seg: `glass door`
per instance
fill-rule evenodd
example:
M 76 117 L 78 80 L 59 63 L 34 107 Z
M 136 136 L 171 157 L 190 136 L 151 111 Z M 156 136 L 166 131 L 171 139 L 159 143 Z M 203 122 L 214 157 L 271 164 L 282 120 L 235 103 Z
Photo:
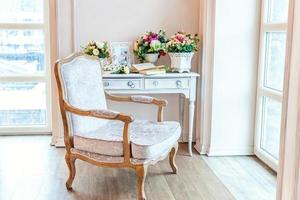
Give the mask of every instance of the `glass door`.
M 48 1 L 44 0 L 0 0 L 0 134 L 29 133 L 46 133 L 51 131 L 50 87 L 49 45 L 48 16 Z
M 255 154 L 262 160 L 272 168 L 277 171 L 279 154 L 281 115 L 283 92 L 284 69 L 285 65 L 285 56 L 286 44 L 289 0 L 263 0 L 262 3 L 261 29 L 260 40 L 260 48 L 259 69 L 257 89 L 256 125 L 255 144 Z

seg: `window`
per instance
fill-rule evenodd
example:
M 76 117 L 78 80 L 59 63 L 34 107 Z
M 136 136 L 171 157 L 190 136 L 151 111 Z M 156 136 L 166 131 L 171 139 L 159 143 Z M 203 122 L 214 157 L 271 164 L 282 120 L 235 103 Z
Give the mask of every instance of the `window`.
M 262 11 L 260 43 L 260 50 L 258 82 L 257 94 L 256 123 L 255 146 L 255 154 L 272 168 L 277 171 L 279 153 L 281 116 L 281 112 L 283 92 L 284 69 L 285 65 L 285 56 L 286 44 L 287 28 L 288 10 L 289 0 L 262 0 Z
M 47 1 L 37 0 L 0 0 L 0 132 L 6 134 L 17 132 L 31 133 L 36 132 L 51 132 L 50 85 L 50 67 L 48 47 L 49 46 L 48 15 L 48 8 Z

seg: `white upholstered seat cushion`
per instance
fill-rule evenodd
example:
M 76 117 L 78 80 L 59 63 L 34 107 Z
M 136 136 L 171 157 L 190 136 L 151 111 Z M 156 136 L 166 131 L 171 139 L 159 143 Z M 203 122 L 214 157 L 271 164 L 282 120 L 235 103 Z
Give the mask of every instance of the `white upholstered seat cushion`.
M 138 159 L 149 159 L 158 156 L 162 153 L 171 148 L 179 138 L 181 133 L 181 128 L 178 122 L 171 121 L 159 122 L 155 122 L 144 120 L 136 120 L 131 123 L 129 129 L 130 139 L 131 145 L 132 157 Z M 101 127 L 93 131 L 85 133 L 76 133 L 73 135 L 74 147 L 76 149 L 95 153 L 110 156 L 123 156 L 123 129 L 124 123 L 119 121 L 106 121 Z

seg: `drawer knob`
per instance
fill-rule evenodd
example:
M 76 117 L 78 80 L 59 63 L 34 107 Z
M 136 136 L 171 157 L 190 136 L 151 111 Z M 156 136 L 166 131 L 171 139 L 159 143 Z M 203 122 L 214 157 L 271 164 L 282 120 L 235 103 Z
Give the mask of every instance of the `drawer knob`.
M 153 85 L 156 86 L 158 86 L 158 81 L 153 81 Z
M 135 85 L 132 81 L 128 81 L 127 85 L 132 88 L 136 87 L 135 86 Z
M 180 88 L 182 87 L 182 81 L 181 80 L 177 80 L 176 83 L 177 87 Z
M 107 87 L 109 86 L 109 82 L 104 82 L 104 86 Z

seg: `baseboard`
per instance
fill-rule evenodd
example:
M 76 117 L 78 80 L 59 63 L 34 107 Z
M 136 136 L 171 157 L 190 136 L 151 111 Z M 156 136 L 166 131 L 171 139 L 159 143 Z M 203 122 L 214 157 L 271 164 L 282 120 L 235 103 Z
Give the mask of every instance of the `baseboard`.
M 63 138 L 57 138 L 55 142 L 50 144 L 54 146 L 57 147 L 65 147 L 64 140 Z
M 202 155 L 206 155 L 208 153 L 209 147 L 208 145 L 203 145 L 196 143 L 194 146 L 194 147 L 198 153 Z
M 211 146 L 208 151 L 207 154 L 209 156 L 237 156 L 250 155 L 254 155 L 254 146 L 249 146 L 231 147 L 213 147 Z

